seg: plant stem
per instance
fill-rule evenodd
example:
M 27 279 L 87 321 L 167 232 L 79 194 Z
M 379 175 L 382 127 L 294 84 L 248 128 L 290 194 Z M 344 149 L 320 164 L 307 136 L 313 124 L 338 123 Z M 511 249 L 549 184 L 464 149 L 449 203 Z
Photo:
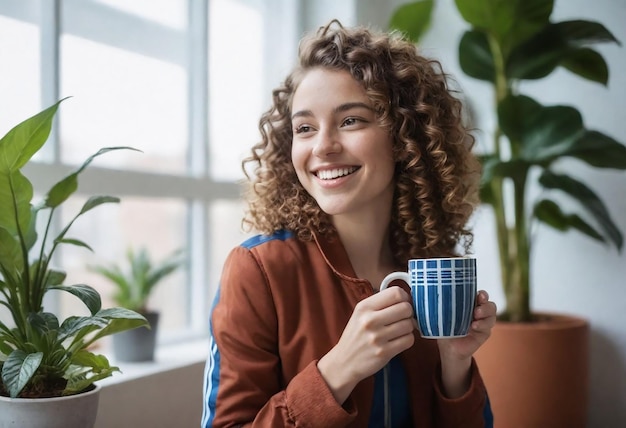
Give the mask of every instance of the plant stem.
M 51 208 L 40 249 L 39 260 L 37 264 L 37 270 L 35 275 L 32 305 L 31 311 L 38 312 L 41 308 L 41 305 L 43 301 L 43 297 L 45 293 L 45 283 L 46 279 L 45 277 L 48 271 L 48 265 L 52 256 L 52 250 L 46 260 L 44 251 L 50 229 L 55 208 Z
M 507 224 L 505 191 L 503 178 L 497 176 L 491 184 L 493 192 L 493 203 L 496 226 L 502 285 L 505 296 L 509 296 L 516 287 L 516 277 L 515 273 L 516 265 L 515 261 L 517 250 L 517 235 L 510 230 Z M 494 63 L 494 82 L 495 86 L 494 103 L 494 109 L 497 113 L 499 103 L 511 94 L 511 85 L 506 76 L 505 61 L 501 46 L 494 35 L 488 35 L 488 40 Z M 495 127 L 494 136 L 494 153 L 498 159 L 503 160 L 502 144 L 506 141 L 501 130 L 498 119 Z M 511 312 L 515 312 L 516 305 L 511 305 L 507 300 L 507 311 L 510 317 Z
M 514 183 L 515 200 L 514 198 L 516 220 L 515 229 L 516 252 L 515 269 L 515 274 L 513 278 L 513 287 L 509 291 L 507 302 L 509 309 L 510 320 L 514 322 L 527 322 L 531 320 L 529 301 L 529 251 L 530 253 L 526 216 L 525 191 L 527 172 L 515 178 Z

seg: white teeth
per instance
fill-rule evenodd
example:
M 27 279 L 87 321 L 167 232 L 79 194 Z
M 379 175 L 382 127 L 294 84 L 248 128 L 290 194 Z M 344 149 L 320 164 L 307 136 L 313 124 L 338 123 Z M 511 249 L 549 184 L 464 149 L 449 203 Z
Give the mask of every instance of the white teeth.
M 339 168 L 328 170 L 321 170 L 316 173 L 319 179 L 325 180 L 329 180 L 348 175 L 356 171 L 357 167 L 350 167 L 348 168 Z

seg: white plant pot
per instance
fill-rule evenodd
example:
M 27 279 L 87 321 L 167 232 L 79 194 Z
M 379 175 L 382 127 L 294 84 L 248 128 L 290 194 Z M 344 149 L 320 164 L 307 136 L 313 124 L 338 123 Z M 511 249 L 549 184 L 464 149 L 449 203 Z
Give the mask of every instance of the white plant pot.
M 92 428 L 95 424 L 98 408 L 98 404 L 101 387 L 96 385 L 93 389 L 86 392 L 69 396 L 31 399 L 25 398 L 12 398 L 0 396 L 0 428 Z

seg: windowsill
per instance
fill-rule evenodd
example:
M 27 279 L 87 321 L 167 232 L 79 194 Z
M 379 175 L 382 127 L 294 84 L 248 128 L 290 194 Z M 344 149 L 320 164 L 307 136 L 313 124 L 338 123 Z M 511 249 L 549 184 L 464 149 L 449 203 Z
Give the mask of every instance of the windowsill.
M 126 382 L 136 379 L 203 362 L 206 360 L 208 353 L 208 341 L 205 339 L 190 341 L 168 345 L 160 346 L 155 350 L 155 360 L 148 362 L 124 362 L 116 361 L 111 352 L 104 351 L 101 353 L 108 358 L 111 365 L 119 367 L 122 372 L 115 372 L 112 376 L 97 382 L 99 385 L 104 386 Z
M 115 373 L 110 377 L 98 382 L 102 387 L 99 399 L 97 419 L 94 428 L 127 427 L 145 428 L 150 427 L 195 427 L 200 425 L 202 413 L 204 363 L 209 349 L 209 341 L 205 338 L 178 342 L 178 343 L 158 346 L 153 362 L 132 363 L 115 361 L 114 358 L 108 358 L 111 364 L 119 367 L 122 373 Z M 103 346 L 101 354 L 112 357 L 112 351 Z

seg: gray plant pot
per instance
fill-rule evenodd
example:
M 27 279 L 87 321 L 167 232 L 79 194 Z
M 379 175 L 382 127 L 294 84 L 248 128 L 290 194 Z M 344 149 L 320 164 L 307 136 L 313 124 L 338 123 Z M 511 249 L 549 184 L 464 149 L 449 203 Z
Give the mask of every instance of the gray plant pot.
M 112 337 L 113 345 L 113 350 L 116 361 L 129 362 L 140 362 L 153 361 L 154 357 L 158 326 L 159 316 L 159 312 L 151 312 L 144 315 L 150 324 L 151 328 L 142 327 L 114 334 Z
M 12 398 L 0 396 L 0 428 L 33 428 L 37 427 L 54 428 L 92 428 L 95 424 L 101 387 L 95 385 L 94 388 L 86 392 L 69 396 L 31 399 L 27 398 Z

